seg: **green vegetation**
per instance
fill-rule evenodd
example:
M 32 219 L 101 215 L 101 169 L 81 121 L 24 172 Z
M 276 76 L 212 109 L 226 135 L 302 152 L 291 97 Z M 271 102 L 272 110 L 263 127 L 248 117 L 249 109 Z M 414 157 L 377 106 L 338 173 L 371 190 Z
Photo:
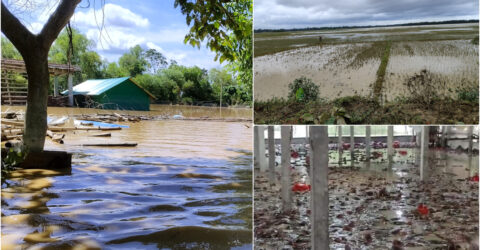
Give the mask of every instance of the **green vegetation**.
M 472 39 L 471 43 L 475 45 L 479 45 L 479 36 L 477 36 L 473 39 Z
M 289 99 L 292 99 L 298 102 L 306 102 L 316 100 L 318 97 L 319 88 L 316 84 L 312 82 L 312 80 L 307 78 L 303 76 L 294 80 L 293 82 L 289 84 L 290 93 L 289 94 Z
M 119 58 L 118 63 L 105 61 L 92 49 L 96 45 L 84 35 L 73 29 L 73 42 L 74 48 L 71 63 L 80 66 L 82 71 L 74 75 L 74 83 L 80 83 L 88 79 L 99 79 L 129 76 L 133 77 L 134 81 L 154 95 L 157 103 L 190 104 L 201 105 L 207 103 L 219 104 L 222 94 L 222 105 L 249 105 L 251 101 L 251 84 L 245 84 L 237 78 L 236 70 L 229 66 L 219 69 L 204 70 L 196 66 L 190 67 L 179 65 L 174 61 L 168 62 L 162 54 L 154 49 L 144 49 L 137 44 Z M 49 62 L 67 64 L 68 36 L 65 29 L 53 44 L 49 53 Z M 2 37 L 2 58 L 22 59 L 20 54 L 6 38 Z M 59 91 L 67 90 L 67 76 L 58 76 Z M 27 82 L 21 75 L 15 75 L 19 82 Z M 51 81 L 50 93 L 53 94 L 53 77 Z
M 385 47 L 383 55 L 381 59 L 381 63 L 377 71 L 377 78 L 374 84 L 373 91 L 375 99 L 376 98 L 380 97 L 381 95 L 382 88 L 387 67 L 390 54 L 391 42 L 387 40 Z

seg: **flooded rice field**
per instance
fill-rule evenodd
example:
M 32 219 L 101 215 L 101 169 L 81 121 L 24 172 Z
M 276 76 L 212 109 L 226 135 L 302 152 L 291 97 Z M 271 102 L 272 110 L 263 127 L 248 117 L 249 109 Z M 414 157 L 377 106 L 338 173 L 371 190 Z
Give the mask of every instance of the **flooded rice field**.
M 373 86 L 376 81 L 381 59 L 384 53 L 386 41 L 391 41 L 390 55 L 383 85 L 382 94 L 386 100 L 392 100 L 397 97 L 410 97 L 407 81 L 425 71 L 427 75 L 425 77 L 437 91 L 439 96 L 456 97 L 458 88 L 478 86 L 478 66 L 478 45 L 472 43 L 472 39 L 478 35 L 478 24 L 452 24 L 450 25 L 437 25 L 373 28 L 286 32 L 268 32 L 255 34 L 255 56 L 254 60 L 255 90 L 255 100 L 264 101 L 274 98 L 285 98 L 288 94 L 288 84 L 302 76 L 312 79 L 319 87 L 319 97 L 329 100 L 345 96 L 357 95 L 368 96 L 373 94 Z
M 90 137 L 93 131 L 78 131 L 66 133 L 65 144 L 57 144 L 47 140 L 46 149 L 73 152 L 72 171 L 36 170 L 18 170 L 13 172 L 7 184 L 2 186 L 2 249 L 111 249 L 161 249 L 196 248 L 251 249 L 251 205 L 251 131 L 244 123 L 229 122 L 164 120 L 119 123 L 130 127 L 117 131 L 112 131 L 112 138 L 102 138 Z M 133 141 L 139 143 L 136 148 L 116 147 L 84 147 L 79 145 L 86 141 L 90 142 Z M 186 116 L 206 116 L 214 117 L 216 113 L 207 108 L 194 109 L 172 106 L 168 112 L 176 113 L 180 111 Z M 49 115 L 74 115 L 80 112 L 110 112 L 106 110 L 95 110 L 60 108 L 49 108 Z M 245 118 L 246 111 L 231 110 L 227 116 Z M 151 113 L 167 111 L 154 109 Z
M 372 149 L 373 160 L 369 163 L 364 162 L 365 153 L 363 149 L 355 149 L 355 160 L 352 168 L 348 151 L 343 154 L 343 167 L 337 167 L 338 151 L 329 150 L 329 155 L 331 164 L 329 170 L 329 217 L 330 249 L 478 249 L 478 177 L 478 154 L 471 157 L 460 151 L 430 149 L 422 176 L 419 167 L 419 153 L 417 148 L 396 148 L 392 164 L 388 163 L 386 149 Z M 270 187 L 267 174 L 255 171 L 255 245 L 260 249 L 304 249 L 310 247 L 310 192 L 296 192 L 293 196 L 293 212 L 285 214 L 281 210 L 281 201 L 278 172 L 276 186 Z M 292 179 L 294 183 L 309 183 L 305 148 L 297 147 L 300 156 L 292 161 Z M 428 210 L 428 214 L 420 214 L 418 208 L 419 204 L 424 204 Z

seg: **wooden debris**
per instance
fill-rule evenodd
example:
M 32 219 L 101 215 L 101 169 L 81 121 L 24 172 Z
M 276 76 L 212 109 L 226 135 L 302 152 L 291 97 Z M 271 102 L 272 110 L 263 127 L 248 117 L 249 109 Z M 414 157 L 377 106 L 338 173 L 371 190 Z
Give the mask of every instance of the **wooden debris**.
M 89 136 L 96 137 L 111 137 L 111 133 L 103 133 L 101 134 L 95 134 Z
M 52 140 L 52 141 L 62 144 L 64 143 L 63 139 L 65 136 L 65 134 L 61 134 L 53 133 L 52 131 L 48 130 L 47 131 L 47 136 L 49 136 Z
M 0 122 L 3 124 L 11 125 L 19 127 L 23 127 L 24 126 L 24 122 L 22 121 L 16 121 L 6 120 L 4 119 Z
M 103 131 L 112 130 L 120 130 L 123 128 L 119 127 L 49 127 L 49 131 L 50 130 L 54 132 L 68 131 L 77 130 L 99 130 Z
M 96 146 L 113 147 L 134 147 L 138 145 L 137 143 L 90 143 L 86 144 L 82 144 L 81 146 Z

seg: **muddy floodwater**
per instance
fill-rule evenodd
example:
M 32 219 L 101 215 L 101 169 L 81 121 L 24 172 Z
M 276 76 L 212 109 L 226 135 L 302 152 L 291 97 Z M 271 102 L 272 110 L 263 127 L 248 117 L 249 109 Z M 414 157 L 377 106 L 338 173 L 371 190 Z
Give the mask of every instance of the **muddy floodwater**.
M 329 150 L 329 228 L 331 249 L 391 249 L 395 247 L 405 249 L 478 249 L 478 194 L 478 182 L 471 178 L 478 174 L 478 155 L 469 156 L 461 151 L 429 149 L 428 160 L 421 175 L 419 167 L 420 162 L 418 148 L 396 148 L 392 164 L 388 163 L 386 149 L 372 149 L 373 160 L 368 164 L 362 161 L 366 152 L 362 149 L 355 149 L 355 159 L 352 167 L 349 152 L 345 151 L 342 157 L 342 168 L 337 162 L 339 158 L 337 151 Z M 255 243 L 258 249 L 304 249 L 310 247 L 310 192 L 298 192 L 293 195 L 293 211 L 289 213 L 282 213 L 278 173 L 276 186 L 272 188 L 268 182 L 268 175 L 255 171 Z M 292 160 L 292 182 L 309 184 L 308 171 L 304 149 L 298 146 L 300 157 Z M 420 203 L 427 205 L 429 211 L 427 215 L 420 214 L 417 209 Z
M 251 190 L 251 129 L 240 122 L 163 120 L 152 120 L 133 123 L 127 122 L 120 123 L 131 127 L 111 132 L 113 137 L 100 139 L 88 136 L 97 132 L 78 131 L 66 133 L 65 144 L 61 145 L 47 140 L 46 149 L 55 150 L 65 150 L 73 153 L 72 171 L 34 170 L 17 170 L 12 173 L 7 185 L 2 185 L 2 249 L 25 249 L 30 247 L 52 249 L 69 249 L 75 246 L 93 249 L 166 249 L 191 248 L 252 249 L 251 216 L 252 203 Z M 218 109 L 169 106 L 154 106 L 152 112 L 137 112 L 143 115 L 162 115 L 168 112 L 173 115 L 180 112 L 187 117 L 218 117 Z M 70 108 L 49 108 L 49 115 L 55 116 L 91 113 L 108 113 L 114 111 Z M 138 147 L 84 147 L 79 145 L 86 142 L 138 142 Z M 251 111 L 239 109 L 224 109 L 221 117 L 250 118 Z M 19 109 L 12 107 L 2 107 L 2 111 Z
M 426 78 L 430 81 L 440 97 L 457 97 L 457 90 L 467 87 L 478 86 L 479 72 L 478 45 L 472 43 L 472 39 L 478 36 L 478 24 L 451 24 L 447 25 L 436 25 L 396 27 L 284 32 L 255 33 L 255 51 L 254 66 L 255 86 L 254 97 L 256 101 L 266 101 L 273 98 L 286 98 L 288 94 L 288 84 L 302 76 L 309 78 L 319 87 L 319 97 L 330 100 L 340 97 L 356 95 L 371 96 L 387 41 L 391 43 L 390 55 L 383 84 L 382 95 L 387 102 L 398 97 L 410 97 L 407 85 L 408 80 L 425 70 L 427 74 Z M 321 43 L 318 38 L 322 37 Z

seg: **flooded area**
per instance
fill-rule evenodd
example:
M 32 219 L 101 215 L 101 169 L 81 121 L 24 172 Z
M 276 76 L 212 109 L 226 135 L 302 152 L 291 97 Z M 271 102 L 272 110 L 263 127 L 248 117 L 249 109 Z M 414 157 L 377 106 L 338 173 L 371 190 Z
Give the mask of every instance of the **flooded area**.
M 477 153 L 470 157 L 465 151 L 430 149 L 424 169 L 420 171 L 419 149 L 405 145 L 396 149 L 392 163 L 388 163 L 386 148 L 372 149 L 372 159 L 370 163 L 365 162 L 365 150 L 360 147 L 355 148 L 354 164 L 350 162 L 349 150 L 345 150 L 342 156 L 342 167 L 338 163 L 338 151 L 329 149 L 329 229 L 330 249 L 478 249 L 478 179 L 474 180 L 479 170 Z M 291 213 L 282 213 L 279 179 L 280 168 L 277 166 L 277 184 L 272 188 L 268 182 L 268 175 L 255 171 L 255 243 L 258 249 L 304 249 L 310 247 L 310 191 L 293 193 L 293 209 Z M 310 183 L 308 176 L 308 161 L 305 145 L 292 145 L 299 157 L 292 159 L 292 183 Z M 428 209 L 428 214 L 420 214 L 418 208 L 423 203 Z
M 254 66 L 255 88 L 254 95 L 256 101 L 265 101 L 275 98 L 286 98 L 288 94 L 288 84 L 302 76 L 309 78 L 319 87 L 319 97 L 328 100 L 351 95 L 371 96 L 387 41 L 391 42 L 390 54 L 383 83 L 382 96 L 388 101 L 401 97 L 410 97 L 407 85 L 408 80 L 424 71 L 429 72 L 427 77 L 432 83 L 432 88 L 438 91 L 437 96 L 457 98 L 457 90 L 479 85 L 478 45 L 472 43 L 472 39 L 478 36 L 478 24 L 450 24 L 448 25 L 436 25 L 368 28 L 285 32 L 267 32 L 255 34 L 255 51 Z
M 252 131 L 242 122 L 167 120 L 152 120 L 136 122 L 118 122 L 129 127 L 113 132 L 111 138 L 91 137 L 92 131 L 68 131 L 61 145 L 46 139 L 46 150 L 64 150 L 73 153 L 71 171 L 41 170 L 37 169 L 17 170 L 12 173 L 7 185 L 2 185 L 2 249 L 159 249 L 198 248 L 247 249 L 252 248 L 251 146 Z M 210 108 L 152 105 L 152 112 L 127 112 L 132 114 L 152 116 L 182 114 L 187 117 L 219 117 L 218 109 Z M 117 111 L 70 108 L 48 108 L 49 116 L 122 112 Z M 119 147 L 81 147 L 82 142 L 113 142 L 133 141 L 139 144 L 135 148 Z M 222 109 L 222 117 L 241 118 L 251 118 L 251 111 L 247 109 Z M 2 107 L 2 111 L 20 109 L 16 107 Z

